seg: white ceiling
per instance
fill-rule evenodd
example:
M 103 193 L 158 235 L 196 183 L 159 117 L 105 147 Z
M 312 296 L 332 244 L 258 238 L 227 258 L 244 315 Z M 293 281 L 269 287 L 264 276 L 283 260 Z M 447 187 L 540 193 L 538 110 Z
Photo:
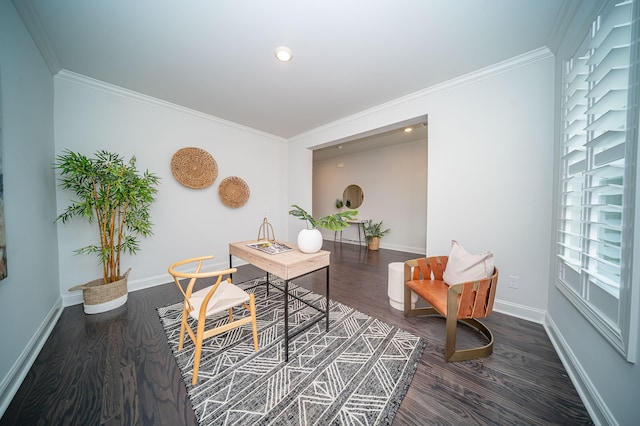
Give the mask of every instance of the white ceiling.
M 230 0 L 90 0 L 14 0 L 14 4 L 54 74 L 63 69 L 183 106 L 284 138 L 289 138 L 342 118 L 541 47 L 553 47 L 565 17 L 577 6 L 576 0 Z M 294 59 L 288 63 L 278 63 L 272 51 L 281 44 L 293 49 Z

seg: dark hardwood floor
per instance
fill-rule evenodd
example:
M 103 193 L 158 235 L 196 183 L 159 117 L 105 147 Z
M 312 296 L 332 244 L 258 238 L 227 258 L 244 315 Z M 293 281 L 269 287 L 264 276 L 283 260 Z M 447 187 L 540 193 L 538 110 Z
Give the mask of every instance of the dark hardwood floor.
M 351 244 L 337 244 L 325 241 L 324 249 L 331 251 L 330 298 L 426 338 L 427 345 L 412 382 L 394 420 L 394 425 L 540 425 L 593 424 L 542 326 L 495 312 L 483 322 L 493 331 L 495 337 L 494 352 L 489 358 L 448 364 L 443 361 L 445 324 L 443 319 L 436 317 L 407 318 L 389 305 L 387 295 L 387 270 L 389 263 L 420 257 L 414 254 L 388 250 L 370 251 Z M 173 283 L 130 293 L 128 304 L 109 313 L 88 316 L 84 314 L 81 305 L 66 308 L 22 385 L 0 421 L 0 425 L 151 425 L 191 425 L 196 423 L 183 381 L 168 345 L 155 308 L 180 301 L 180 294 Z M 458 325 L 458 347 L 468 346 L 482 342 L 480 335 L 464 325 Z M 324 295 L 324 274 L 313 274 L 294 281 Z M 257 268 L 247 265 L 240 267 L 233 280 L 238 282 L 263 275 Z

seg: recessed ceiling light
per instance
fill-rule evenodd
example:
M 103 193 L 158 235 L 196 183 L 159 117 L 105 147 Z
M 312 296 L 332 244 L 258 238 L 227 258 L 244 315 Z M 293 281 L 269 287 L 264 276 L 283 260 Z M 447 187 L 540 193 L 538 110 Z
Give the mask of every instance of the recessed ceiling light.
M 291 50 L 287 47 L 283 46 L 279 46 L 281 47 L 276 48 L 274 53 L 277 59 L 282 62 L 289 62 L 292 58 L 293 54 Z
M 412 130 L 412 127 L 406 127 L 404 130 L 405 133 L 409 133 L 412 132 L 413 128 Z

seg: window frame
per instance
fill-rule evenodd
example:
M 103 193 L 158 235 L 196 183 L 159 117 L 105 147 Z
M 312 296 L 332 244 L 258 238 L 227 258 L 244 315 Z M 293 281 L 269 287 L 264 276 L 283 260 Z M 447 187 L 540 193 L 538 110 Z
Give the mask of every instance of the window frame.
M 634 240 L 640 237 L 640 229 L 633 224 L 640 224 L 640 209 L 636 209 L 637 189 L 640 185 L 638 141 L 640 121 L 640 109 L 638 105 L 640 100 L 640 27 L 637 16 L 640 11 L 639 0 L 608 2 L 593 24 L 600 25 L 612 12 L 618 4 L 622 5 L 631 3 L 631 17 L 624 153 L 624 168 L 621 239 L 619 268 L 620 276 L 616 322 L 604 314 L 587 297 L 594 273 L 587 271 L 585 257 L 588 250 L 588 235 L 592 224 L 585 214 L 592 210 L 588 183 L 588 165 L 578 181 L 582 187 L 580 193 L 581 205 L 577 209 L 565 199 L 570 190 L 565 183 L 566 171 L 571 175 L 583 166 L 577 162 L 572 163 L 574 170 L 570 171 L 569 161 L 565 162 L 567 141 L 564 123 L 570 121 L 565 113 L 567 102 L 565 90 L 567 71 L 567 64 L 585 56 L 591 39 L 592 26 L 584 41 L 569 60 L 562 61 L 562 71 L 560 97 L 560 139 L 559 178 L 557 189 L 555 259 L 555 284 L 560 291 L 628 362 L 636 362 L 640 316 L 640 283 L 633 284 L 633 264 L 640 265 L 640 250 L 634 247 Z M 564 211 L 571 206 L 573 212 L 579 211 L 580 232 L 579 265 L 564 254 L 574 248 L 567 247 L 566 241 L 569 237 L 566 224 L 571 216 Z M 591 160 L 587 149 L 593 140 L 586 129 L 591 124 L 587 112 L 591 106 L 587 104 L 584 108 L 585 135 L 584 142 L 580 147 L 586 149 L 583 156 L 585 163 Z

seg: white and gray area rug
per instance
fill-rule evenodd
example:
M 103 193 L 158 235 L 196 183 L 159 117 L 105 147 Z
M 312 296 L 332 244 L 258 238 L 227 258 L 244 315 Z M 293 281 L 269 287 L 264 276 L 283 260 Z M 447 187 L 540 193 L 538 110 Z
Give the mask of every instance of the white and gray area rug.
M 187 336 L 182 352 L 177 350 L 182 309 L 182 302 L 157 309 L 184 380 L 199 423 L 204 425 L 383 425 L 391 423 L 412 379 L 426 343 L 423 339 L 330 299 L 330 329 L 326 332 L 324 318 L 289 342 L 289 363 L 284 363 L 284 334 L 282 280 L 274 279 L 267 297 L 264 277 L 239 284 L 242 288 L 256 295 L 259 350 L 254 353 L 250 325 L 207 339 L 203 345 L 198 384 L 191 386 L 194 346 Z M 299 325 L 320 314 L 299 300 L 289 298 L 289 324 L 290 334 Z M 290 293 L 310 303 L 324 308 L 326 298 L 290 283 Z M 211 318 L 207 322 L 226 322 L 226 314 L 220 318 Z M 246 310 L 240 309 L 235 315 L 243 315 Z

